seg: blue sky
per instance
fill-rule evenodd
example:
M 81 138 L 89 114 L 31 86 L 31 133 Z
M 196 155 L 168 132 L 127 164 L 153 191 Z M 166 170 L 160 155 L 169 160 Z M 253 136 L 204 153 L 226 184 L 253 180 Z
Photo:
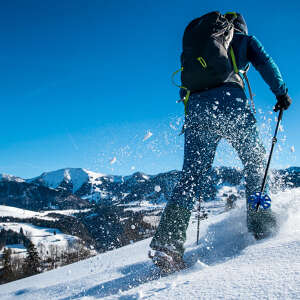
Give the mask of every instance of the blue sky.
M 178 69 L 182 35 L 185 27 L 191 19 L 213 10 L 228 11 L 239 11 L 244 15 L 249 27 L 249 34 L 254 35 L 260 40 L 279 66 L 294 101 L 292 106 L 284 115 L 283 125 L 284 131 L 280 133 L 280 151 L 275 152 L 273 167 L 300 166 L 299 151 L 300 147 L 299 128 L 300 64 L 299 47 L 300 43 L 299 32 L 300 4 L 296 1 L 186 1 L 172 0 L 154 2 L 149 0 L 105 1 L 54 0 L 1 1 L 0 20 L 1 47 L 0 52 L 0 96 L 1 106 L 0 173 L 7 173 L 26 178 L 37 176 L 42 172 L 67 167 L 81 167 L 100 172 L 118 174 L 129 174 L 139 170 L 151 174 L 181 168 L 183 153 L 183 137 L 178 136 L 183 115 L 183 107 L 177 103 L 179 90 L 171 84 L 171 73 Z M 263 112 L 257 116 L 265 144 L 269 150 L 270 138 L 275 124 L 274 115 L 268 114 L 275 102 L 275 98 L 253 67 L 249 75 L 255 95 L 255 104 Z M 218 149 L 215 165 L 240 166 L 235 153 L 223 142 Z M 269 118 L 273 118 L 268 127 L 271 131 L 262 128 Z M 153 136 L 146 141 L 142 140 L 150 129 Z M 112 157 L 116 157 L 116 163 L 110 164 Z M 295 152 L 290 151 L 293 145 Z

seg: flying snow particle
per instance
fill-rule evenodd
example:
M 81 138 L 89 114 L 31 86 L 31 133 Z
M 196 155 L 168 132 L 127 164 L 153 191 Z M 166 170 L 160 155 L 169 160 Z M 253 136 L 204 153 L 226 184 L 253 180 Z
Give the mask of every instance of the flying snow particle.
M 171 129 L 176 130 L 178 129 L 171 123 L 169 124 Z
M 226 92 L 226 95 L 229 96 L 232 94 L 230 92 Z
M 295 147 L 293 145 L 291 148 L 291 152 L 295 153 L 293 152 L 295 152 Z
M 131 229 L 134 230 L 135 229 L 135 225 L 131 225 Z
M 279 131 L 282 132 L 284 131 L 283 127 L 280 123 L 279 127 Z
M 156 192 L 160 192 L 161 191 L 161 187 L 158 185 L 156 185 L 154 189 Z
M 135 166 L 133 166 L 132 165 L 131 170 L 135 170 Z
M 149 130 L 145 136 L 144 135 L 143 142 L 149 139 L 149 138 L 154 134 L 150 131 Z
M 117 159 L 118 158 L 114 157 L 110 160 L 110 164 L 114 164 L 117 160 Z

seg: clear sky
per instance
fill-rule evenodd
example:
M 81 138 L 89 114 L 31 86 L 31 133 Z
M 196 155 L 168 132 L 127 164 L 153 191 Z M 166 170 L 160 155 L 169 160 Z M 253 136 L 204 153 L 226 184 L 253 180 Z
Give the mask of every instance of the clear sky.
M 82 167 L 99 172 L 117 174 L 130 174 L 137 170 L 152 174 L 173 169 L 181 169 L 183 153 L 183 137 L 178 137 L 183 115 L 183 107 L 175 102 L 178 98 L 178 90 L 170 81 L 172 72 L 179 68 L 182 34 L 189 21 L 213 10 L 242 12 L 248 24 L 249 34 L 254 35 L 260 40 L 279 66 L 294 102 L 291 107 L 284 115 L 283 125 L 284 131 L 279 133 L 280 143 L 274 158 L 273 167 L 300 166 L 299 112 L 300 104 L 300 58 L 299 53 L 300 39 L 299 30 L 300 6 L 299 1 L 189 1 L 170 0 L 162 1 L 138 0 L 112 1 L 92 0 L 12 0 L 0 2 L 0 96 L 1 106 L 0 173 L 7 173 L 26 178 L 37 176 L 42 172 L 67 167 Z M 275 103 L 275 98 L 253 67 L 250 75 L 256 106 L 262 110 L 257 116 L 264 141 L 268 149 L 275 124 L 275 115 L 269 113 Z M 218 149 L 215 165 L 239 166 L 236 154 L 223 142 Z M 148 140 L 142 141 L 149 131 L 153 134 Z M 270 130 L 266 131 L 264 123 Z M 271 123 L 266 122 L 271 117 Z

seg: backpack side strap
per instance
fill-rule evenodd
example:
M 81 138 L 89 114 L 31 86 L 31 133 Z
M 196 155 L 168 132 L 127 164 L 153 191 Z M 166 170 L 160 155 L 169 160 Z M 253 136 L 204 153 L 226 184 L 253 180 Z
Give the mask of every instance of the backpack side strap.
M 247 84 L 248 89 L 251 102 L 252 108 L 254 113 L 256 113 L 255 105 L 254 103 L 252 89 L 251 90 L 250 82 L 247 75 L 247 71 L 249 70 L 249 64 L 245 71 L 241 70 L 238 69 L 236 62 L 236 60 L 234 52 L 232 46 L 230 48 L 230 54 L 233 66 L 234 72 L 240 76 L 242 76 L 239 74 L 242 74 Z

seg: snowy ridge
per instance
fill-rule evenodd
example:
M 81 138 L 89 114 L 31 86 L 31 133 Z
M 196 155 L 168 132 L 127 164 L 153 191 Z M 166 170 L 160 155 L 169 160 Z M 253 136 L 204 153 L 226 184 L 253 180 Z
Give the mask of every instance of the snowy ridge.
M 200 246 L 195 246 L 196 224 L 192 219 L 188 231 L 185 259 L 191 267 L 184 271 L 165 277 L 161 277 L 158 271 L 146 257 L 150 239 L 112 251 L 104 253 L 92 258 L 39 275 L 3 285 L 0 291 L 0 299 L 82 299 L 86 300 L 103 298 L 112 299 L 233 299 L 300 299 L 300 188 L 272 195 L 274 211 L 279 215 L 281 226 L 280 232 L 274 237 L 261 241 L 257 241 L 247 232 L 245 206 L 244 200 L 239 202 L 237 208 L 222 214 L 213 215 L 200 223 Z
M 108 175 L 100 173 L 93 172 L 83 168 L 65 168 L 54 171 L 42 173 L 40 176 L 27 180 L 27 182 L 36 182 L 41 183 L 46 186 L 52 188 L 56 188 L 62 185 L 63 183 L 72 184 L 73 189 L 72 190 L 75 194 L 84 184 L 89 183 L 92 185 L 101 184 L 101 177 L 105 180 L 109 180 L 111 182 L 122 182 L 124 177 L 120 176 Z
M 25 182 L 25 180 L 21 178 L 14 176 L 6 174 L 0 174 L 0 181 L 10 181 L 21 182 Z
M 62 184 L 63 182 L 67 183 L 71 183 L 73 187 L 73 193 L 75 193 L 83 184 L 89 182 L 91 179 L 91 182 L 95 181 L 98 178 L 104 176 L 103 174 L 99 174 L 80 168 L 64 168 L 66 169 L 55 170 L 57 171 L 45 172 L 39 176 L 35 178 L 27 180 L 29 182 L 37 181 L 43 183 L 46 187 L 56 188 Z

